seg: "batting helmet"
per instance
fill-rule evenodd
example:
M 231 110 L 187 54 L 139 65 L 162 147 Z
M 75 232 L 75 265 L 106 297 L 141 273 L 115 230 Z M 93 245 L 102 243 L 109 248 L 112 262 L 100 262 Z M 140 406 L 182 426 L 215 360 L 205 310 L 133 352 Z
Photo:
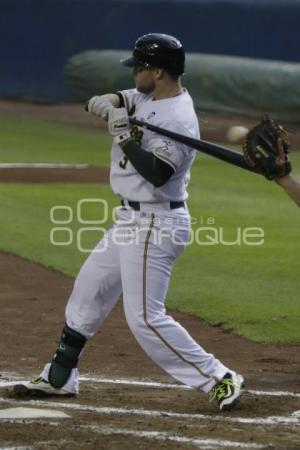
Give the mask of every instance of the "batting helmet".
M 171 74 L 180 76 L 184 73 L 185 53 L 184 49 L 179 40 L 172 36 L 166 34 L 154 33 L 149 33 L 151 34 L 144 35 L 138 38 L 135 44 L 132 56 L 120 61 L 124 66 L 133 67 L 138 65 L 146 67 L 156 67 L 164 69 L 171 73 Z

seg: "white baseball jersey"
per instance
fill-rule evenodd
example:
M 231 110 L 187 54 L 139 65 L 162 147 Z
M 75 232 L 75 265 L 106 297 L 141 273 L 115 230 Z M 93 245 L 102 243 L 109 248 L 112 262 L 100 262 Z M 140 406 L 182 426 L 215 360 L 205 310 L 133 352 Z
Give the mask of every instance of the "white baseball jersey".
M 160 135 L 151 131 L 132 126 L 131 135 L 141 146 L 145 151 L 150 151 L 157 157 L 169 164 L 175 172 L 163 186 L 157 188 L 139 174 L 124 154 L 119 145 L 112 145 L 110 180 L 113 191 L 124 199 L 133 201 L 148 202 L 183 201 L 188 197 L 186 188 L 191 166 L 194 159 L 196 151 L 185 145 Z M 149 96 L 139 92 L 135 89 L 120 91 L 123 97 L 126 108 L 129 113 L 134 110 L 133 115 L 139 120 L 143 120 L 154 125 L 197 139 L 200 137 L 199 127 L 192 99 L 187 90 L 183 89 L 180 95 L 166 99 L 156 100 Z

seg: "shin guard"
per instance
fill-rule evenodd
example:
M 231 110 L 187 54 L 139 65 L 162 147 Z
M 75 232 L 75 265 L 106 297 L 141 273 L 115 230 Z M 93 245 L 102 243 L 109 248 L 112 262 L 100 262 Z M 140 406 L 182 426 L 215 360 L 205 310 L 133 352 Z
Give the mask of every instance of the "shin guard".
M 61 388 L 68 380 L 73 369 L 77 367 L 79 357 L 82 350 L 86 342 L 86 338 L 84 336 L 68 327 L 65 323 L 62 334 L 58 349 L 54 355 L 52 360 L 48 378 L 51 385 L 56 388 Z

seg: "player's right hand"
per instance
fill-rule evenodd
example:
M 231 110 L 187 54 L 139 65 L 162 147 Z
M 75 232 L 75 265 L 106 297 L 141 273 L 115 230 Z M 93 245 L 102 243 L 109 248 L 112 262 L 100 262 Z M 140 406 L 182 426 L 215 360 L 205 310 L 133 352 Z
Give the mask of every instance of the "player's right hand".
M 101 95 L 103 96 L 95 96 L 91 98 L 88 102 L 86 106 L 86 110 L 92 114 L 93 114 L 100 117 L 104 120 L 107 121 L 109 112 L 113 107 L 112 103 L 109 101 L 106 95 Z
M 120 108 L 112 108 L 109 112 L 108 126 L 108 130 L 111 135 L 115 137 L 128 131 L 129 129 L 129 119 L 127 111 L 124 107 Z

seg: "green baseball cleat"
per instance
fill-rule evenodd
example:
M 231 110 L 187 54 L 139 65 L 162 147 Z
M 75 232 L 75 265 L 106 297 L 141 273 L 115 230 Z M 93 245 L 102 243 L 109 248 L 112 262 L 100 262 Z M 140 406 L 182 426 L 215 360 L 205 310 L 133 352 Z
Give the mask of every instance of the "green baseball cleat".
M 227 372 L 222 380 L 217 383 L 209 393 L 209 401 L 217 401 L 220 410 L 231 410 L 239 401 L 240 396 L 244 385 L 244 379 L 242 375 L 237 374 L 234 372 Z

